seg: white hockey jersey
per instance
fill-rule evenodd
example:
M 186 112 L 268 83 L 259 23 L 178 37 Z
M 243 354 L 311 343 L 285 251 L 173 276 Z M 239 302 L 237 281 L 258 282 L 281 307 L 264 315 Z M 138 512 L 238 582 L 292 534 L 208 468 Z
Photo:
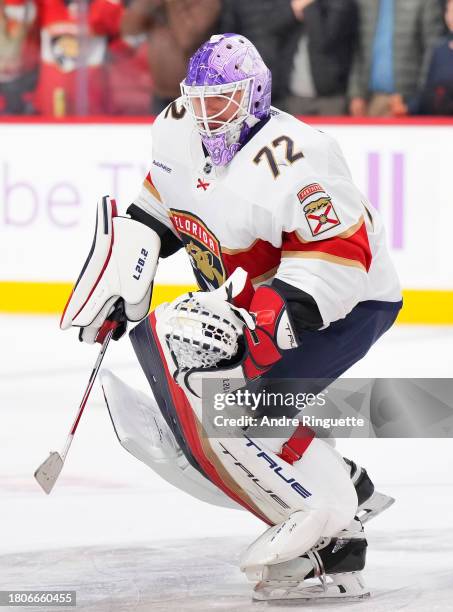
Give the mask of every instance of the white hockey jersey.
M 360 302 L 371 300 L 396 303 L 401 300 L 400 285 L 386 246 L 383 224 L 377 212 L 355 186 L 341 150 L 333 138 L 283 112 L 273 109 L 271 118 L 253 135 L 226 167 L 213 167 L 206 157 L 197 131 L 179 98 L 158 116 L 153 126 L 152 149 L 152 166 L 134 203 L 167 227 L 181 240 L 189 256 L 200 288 L 208 291 L 219 286 L 239 265 L 246 270 L 254 286 L 277 278 L 311 295 L 316 302 L 325 326 L 344 317 Z

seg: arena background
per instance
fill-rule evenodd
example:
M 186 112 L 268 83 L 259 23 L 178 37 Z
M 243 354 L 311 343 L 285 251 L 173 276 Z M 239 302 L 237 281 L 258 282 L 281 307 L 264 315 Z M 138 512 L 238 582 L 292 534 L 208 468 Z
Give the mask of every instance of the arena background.
M 99 348 L 77 342 L 77 331 L 60 332 L 59 315 L 91 245 L 97 199 L 106 193 L 116 197 L 123 212 L 138 191 L 151 162 L 151 121 L 147 119 L 105 119 L 45 120 L 10 118 L 0 124 L 0 444 L 0 589 L 76 589 L 78 609 L 100 612 L 250 611 L 252 591 L 237 566 L 239 553 L 263 531 L 264 526 L 248 513 L 213 507 L 175 489 L 122 449 L 115 436 L 98 382 L 95 386 L 62 473 L 51 496 L 44 496 L 32 474 L 50 451 L 62 448 Z M 453 377 L 453 282 L 452 199 L 453 119 L 359 120 L 306 120 L 338 139 L 358 185 L 383 214 L 389 245 L 404 286 L 405 306 L 396 324 L 346 376 L 352 377 Z M 452 510 L 453 446 L 450 438 L 426 439 L 340 439 L 336 448 L 367 468 L 378 488 L 396 498 L 395 505 L 367 526 L 368 552 L 364 577 L 374 596 L 359 606 L 362 612 L 453 610 L 453 514 Z M 176 296 L 194 284 L 190 266 L 183 252 L 159 265 L 153 305 Z M 111 344 L 103 365 L 132 386 L 151 392 L 127 338 Z M 331 612 L 349 609 L 349 605 L 330 603 Z M 287 609 L 268 604 L 266 611 Z
M 98 198 L 106 194 L 116 198 L 123 212 L 136 195 L 151 163 L 151 123 L 149 119 L 132 118 L 115 120 L 97 118 L 64 120 L 10 118 L 0 125 L 0 142 L 4 143 L 0 157 L 0 216 L 1 248 L 5 255 L 0 262 L 0 311 L 12 313 L 57 313 L 61 311 L 91 243 L 96 203 Z M 357 184 L 382 213 L 387 230 L 388 242 L 404 287 L 404 305 L 398 323 L 453 324 L 453 243 L 450 236 L 452 227 L 451 162 L 453 155 L 453 119 L 417 118 L 396 120 L 378 119 L 374 120 L 307 118 L 308 122 L 329 133 L 339 141 Z M 160 262 L 153 305 L 179 294 L 194 282 L 185 254 L 181 252 L 174 257 Z

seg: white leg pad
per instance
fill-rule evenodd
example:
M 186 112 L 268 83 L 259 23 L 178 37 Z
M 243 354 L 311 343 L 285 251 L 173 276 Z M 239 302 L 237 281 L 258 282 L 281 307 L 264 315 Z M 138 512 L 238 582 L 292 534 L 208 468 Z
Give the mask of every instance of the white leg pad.
M 256 573 L 260 567 L 285 562 L 304 554 L 322 537 L 332 537 L 350 524 L 354 517 L 357 507 L 357 495 L 350 478 L 347 466 L 339 453 L 323 440 L 314 438 L 300 459 L 291 466 L 287 465 L 285 472 L 286 476 L 295 474 L 298 480 L 312 495 L 300 501 L 299 509 L 294 508 L 287 519 L 270 528 L 251 544 L 243 554 L 240 561 L 241 569 L 249 575 Z M 259 446 L 263 448 L 267 447 L 269 456 L 279 448 L 281 442 L 277 439 L 259 439 Z
M 298 511 L 292 514 L 287 520 L 268 529 L 256 540 L 250 545 L 240 558 L 240 567 L 242 571 L 249 573 L 259 566 L 278 564 L 292 559 L 304 553 L 315 545 L 328 520 L 328 512 L 324 510 L 315 510 L 310 512 Z
M 110 371 L 105 369 L 99 374 L 106 402 L 116 434 L 122 446 L 135 457 L 147 465 L 169 483 L 203 501 L 223 507 L 242 509 L 238 505 L 190 465 L 176 441 L 174 436 L 164 419 L 154 398 L 128 386 Z

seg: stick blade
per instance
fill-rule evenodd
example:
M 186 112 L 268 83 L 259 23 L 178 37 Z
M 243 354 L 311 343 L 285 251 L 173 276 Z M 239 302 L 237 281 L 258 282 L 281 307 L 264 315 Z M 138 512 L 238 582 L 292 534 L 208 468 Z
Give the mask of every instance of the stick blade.
M 38 483 L 46 494 L 50 494 L 63 467 L 63 460 L 58 452 L 52 452 L 49 456 L 35 471 L 34 476 Z

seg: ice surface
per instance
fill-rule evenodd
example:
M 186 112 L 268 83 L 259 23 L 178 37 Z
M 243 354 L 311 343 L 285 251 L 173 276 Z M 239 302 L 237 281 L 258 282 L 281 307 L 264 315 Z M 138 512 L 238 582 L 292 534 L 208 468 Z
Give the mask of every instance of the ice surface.
M 391 610 L 437 611 L 453 610 L 453 442 L 449 440 L 339 440 L 338 449 L 365 466 L 380 489 L 396 497 L 398 503 L 367 526 L 369 545 L 367 566 L 364 575 L 374 597 L 356 604 L 279 605 L 251 602 L 250 588 L 237 567 L 238 553 L 264 529 L 262 523 L 245 512 L 212 507 L 175 490 L 124 451 L 117 442 L 98 387 L 94 390 L 59 480 L 51 496 L 45 496 L 32 477 L 34 470 L 50 451 L 61 449 L 99 348 L 78 344 L 75 331 L 61 333 L 56 318 L 1 316 L 0 321 L 1 352 L 0 379 L 0 589 L 75 589 L 78 593 L 78 609 L 98 611 L 226 611 L 302 609 L 335 611 L 356 608 L 364 612 Z M 391 330 L 349 374 L 359 376 L 453 376 L 453 328 L 398 327 Z M 110 346 L 104 364 L 129 383 L 147 391 L 147 384 L 137 365 L 127 339 Z

